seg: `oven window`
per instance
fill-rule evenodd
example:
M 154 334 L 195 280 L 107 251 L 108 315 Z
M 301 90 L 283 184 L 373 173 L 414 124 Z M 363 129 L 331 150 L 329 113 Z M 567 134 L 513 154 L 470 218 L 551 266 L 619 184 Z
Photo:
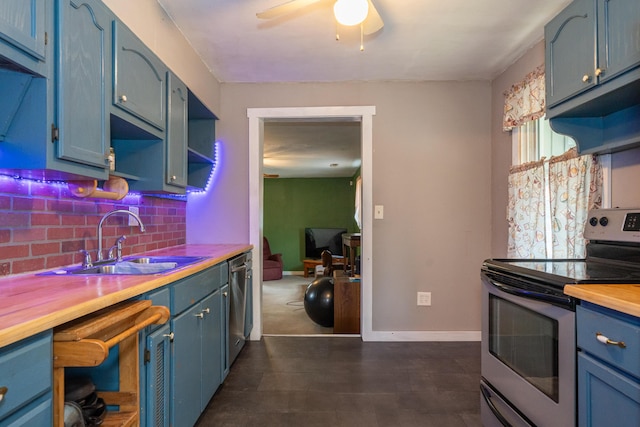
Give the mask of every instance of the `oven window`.
M 535 387 L 557 402 L 559 398 L 558 383 L 558 321 L 519 305 L 490 294 L 489 307 L 489 352 Z

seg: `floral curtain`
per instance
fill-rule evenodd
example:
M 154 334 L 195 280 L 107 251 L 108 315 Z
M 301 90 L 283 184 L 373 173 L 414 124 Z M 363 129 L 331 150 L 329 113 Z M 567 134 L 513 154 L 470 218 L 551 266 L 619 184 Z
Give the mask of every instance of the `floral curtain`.
M 535 120 L 543 116 L 545 112 L 545 76 L 544 65 L 541 65 L 532 72 L 528 74 L 523 81 L 512 86 L 509 90 L 504 93 L 505 97 L 503 128 L 504 131 L 509 131 L 525 122 Z
M 576 149 L 574 148 L 563 155 L 551 158 L 549 162 L 549 187 L 552 224 L 552 258 L 582 258 L 586 256 L 586 242 L 583 235 L 589 209 L 601 207 L 602 197 L 602 169 L 595 156 L 587 155 L 578 157 Z
M 586 254 L 586 242 L 583 235 L 589 209 L 601 207 L 602 195 L 602 169 L 595 156 L 591 155 L 577 156 L 577 149 L 573 148 L 561 156 L 553 157 L 548 161 L 543 160 L 513 167 L 510 172 L 508 186 L 509 197 L 507 217 L 509 229 L 508 244 L 508 256 L 512 258 L 583 258 Z
M 513 258 L 546 258 L 545 234 L 545 214 L 544 165 L 543 161 L 538 161 L 519 166 L 513 167 L 508 179 L 508 211 L 507 216 L 509 233 L 508 238 L 508 257 Z

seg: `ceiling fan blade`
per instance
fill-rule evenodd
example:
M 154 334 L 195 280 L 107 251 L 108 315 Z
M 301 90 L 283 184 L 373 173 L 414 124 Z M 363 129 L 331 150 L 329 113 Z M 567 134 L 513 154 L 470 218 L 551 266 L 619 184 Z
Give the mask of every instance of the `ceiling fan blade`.
M 363 31 L 365 35 L 373 34 L 383 28 L 384 24 L 380 15 L 374 5 L 372 0 L 368 0 L 369 6 L 369 11 L 367 17 L 363 23 Z
M 270 19 L 293 12 L 304 7 L 320 1 L 322 0 L 290 0 L 290 1 L 268 9 L 262 12 L 257 13 L 256 16 L 261 19 Z

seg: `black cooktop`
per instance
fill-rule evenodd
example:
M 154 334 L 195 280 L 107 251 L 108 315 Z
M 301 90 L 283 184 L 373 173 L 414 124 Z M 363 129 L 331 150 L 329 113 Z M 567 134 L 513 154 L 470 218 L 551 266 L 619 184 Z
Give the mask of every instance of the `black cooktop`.
M 540 285 L 561 289 L 567 284 L 640 284 L 640 208 L 638 209 L 596 209 L 589 212 L 589 219 L 584 230 L 584 237 L 588 239 L 585 259 L 491 259 L 484 262 L 482 270 L 516 279 L 525 278 Z
M 528 260 L 506 259 L 485 260 L 484 269 L 514 276 L 522 276 L 533 280 L 542 281 L 561 288 L 566 284 L 618 284 L 623 283 L 636 284 L 640 283 L 640 265 L 628 263 L 619 263 L 615 261 L 606 261 L 589 259 L 577 260 Z

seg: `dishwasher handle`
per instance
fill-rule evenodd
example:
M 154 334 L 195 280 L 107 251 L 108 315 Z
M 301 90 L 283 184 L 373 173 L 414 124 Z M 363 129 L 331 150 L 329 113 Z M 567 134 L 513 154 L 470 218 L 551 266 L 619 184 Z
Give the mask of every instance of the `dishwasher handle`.
M 244 264 L 237 266 L 232 267 L 231 269 L 231 273 L 237 273 L 241 271 L 246 271 L 247 269 L 247 265 L 245 262 Z

